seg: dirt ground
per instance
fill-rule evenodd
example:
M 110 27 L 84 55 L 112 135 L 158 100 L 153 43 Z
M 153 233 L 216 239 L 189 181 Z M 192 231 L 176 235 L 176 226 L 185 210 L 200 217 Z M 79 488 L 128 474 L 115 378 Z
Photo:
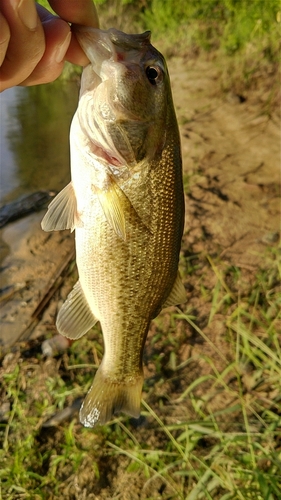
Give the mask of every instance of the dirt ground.
M 175 106 L 181 133 L 184 181 L 186 196 L 186 216 L 182 252 L 193 254 L 204 252 L 219 256 L 230 264 L 254 273 L 261 264 L 265 264 L 266 248 L 278 245 L 280 226 L 280 136 L 279 119 L 277 115 L 267 116 L 265 105 L 271 92 L 270 83 L 261 89 L 252 90 L 241 97 L 233 93 L 223 94 L 220 87 L 219 71 L 214 62 L 204 59 L 173 58 L 169 65 Z M 10 224 L 0 231 L 1 288 L 9 300 L 3 300 L 1 306 L 1 345 L 11 345 L 18 340 L 38 335 L 42 325 L 30 329 L 31 317 L 40 301 L 71 257 L 73 250 L 73 236 L 66 232 L 45 234 L 40 227 L 43 211 Z
M 221 92 L 220 74 L 215 62 L 202 57 L 194 59 L 185 58 L 171 58 L 169 66 L 175 105 L 181 134 L 186 207 L 185 231 L 182 243 L 181 264 L 188 300 L 182 310 L 192 312 L 195 322 L 227 358 L 228 348 L 221 313 L 216 313 L 208 327 L 211 303 L 202 299 L 202 288 L 212 290 L 217 280 L 210 262 L 219 262 L 222 268 L 235 266 L 241 273 L 237 286 L 245 295 L 259 268 L 270 269 L 272 264 L 272 250 L 278 247 L 280 236 L 280 137 L 279 118 L 275 112 L 268 114 L 266 105 L 270 96 L 270 80 L 261 87 L 246 91 L 241 95 Z M 39 228 L 43 212 L 10 224 L 1 230 L 2 247 L 1 286 L 6 295 L 1 303 L 0 315 L 2 327 L 0 336 L 4 354 L 15 343 L 37 338 L 55 332 L 55 317 L 57 310 L 73 283 L 73 277 L 68 278 L 69 266 L 73 261 L 73 236 L 67 232 L 46 234 Z M 148 403 L 156 409 L 160 396 L 168 393 L 170 399 L 178 399 L 188 383 L 207 372 L 211 366 L 200 362 L 201 357 L 211 355 L 218 366 L 223 362 L 195 331 L 178 320 L 174 327 L 174 338 L 178 342 L 176 354 L 178 365 L 192 357 L 200 361 L 192 364 L 171 381 L 171 372 L 168 367 L 173 345 L 166 342 L 165 346 L 150 341 L 158 331 L 172 330 L 171 310 L 167 310 L 152 324 L 145 350 L 145 377 L 154 388 Z M 161 490 L 143 493 L 143 482 L 139 479 L 129 485 L 122 460 L 118 463 L 112 459 L 107 465 L 107 479 L 102 477 L 88 489 L 88 498 L 99 500 L 114 498 L 130 499 L 161 498 Z M 187 409 L 180 405 L 161 409 L 168 422 L 175 422 Z M 162 382 L 158 386 L 154 358 L 156 352 L 161 356 Z M 214 396 L 210 404 L 217 409 L 227 403 Z M 142 437 L 149 439 L 149 429 L 141 429 Z M 39 303 L 45 296 L 47 305 Z M 83 478 L 79 487 L 83 490 Z M 64 498 L 73 498 L 65 493 Z M 192 271 L 187 267 L 192 263 Z

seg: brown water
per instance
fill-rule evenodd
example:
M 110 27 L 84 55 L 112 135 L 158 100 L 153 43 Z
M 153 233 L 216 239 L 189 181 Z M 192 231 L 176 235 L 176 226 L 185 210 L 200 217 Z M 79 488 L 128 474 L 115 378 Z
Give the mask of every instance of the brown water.
M 60 81 L 50 84 L 24 88 L 18 87 L 6 90 L 0 96 L 0 109 L 1 113 L 0 122 L 0 163 L 1 167 L 0 190 L 0 204 L 16 199 L 21 195 L 42 189 L 53 190 L 60 190 L 70 179 L 69 166 L 69 129 L 71 120 L 77 106 L 78 96 L 78 86 L 76 82 L 65 83 Z

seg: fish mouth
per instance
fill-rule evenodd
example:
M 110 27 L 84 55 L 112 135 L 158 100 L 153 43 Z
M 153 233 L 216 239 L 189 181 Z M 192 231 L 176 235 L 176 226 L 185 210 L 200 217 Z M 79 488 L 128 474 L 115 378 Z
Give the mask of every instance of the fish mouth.
M 95 28 L 75 25 L 74 30 L 75 35 L 80 45 L 94 67 L 97 74 L 99 74 L 101 63 L 105 60 L 111 59 L 114 62 L 123 62 L 133 60 L 143 47 L 144 50 L 150 44 L 151 32 L 147 31 L 141 34 L 127 34 L 113 28 L 106 31 Z

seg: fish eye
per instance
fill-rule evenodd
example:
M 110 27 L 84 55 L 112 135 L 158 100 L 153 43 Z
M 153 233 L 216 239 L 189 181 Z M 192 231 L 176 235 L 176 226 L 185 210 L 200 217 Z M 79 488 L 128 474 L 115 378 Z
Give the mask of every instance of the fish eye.
M 146 69 L 146 74 L 148 79 L 152 85 L 156 85 L 161 73 L 160 70 L 160 68 L 152 66 L 148 66 Z

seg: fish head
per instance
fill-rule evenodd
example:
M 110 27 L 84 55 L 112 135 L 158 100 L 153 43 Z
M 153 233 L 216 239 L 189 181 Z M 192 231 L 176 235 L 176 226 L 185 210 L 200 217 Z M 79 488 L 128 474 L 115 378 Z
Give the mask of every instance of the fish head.
M 80 44 L 90 61 L 89 65 L 83 70 L 78 111 L 79 122 L 84 134 L 88 137 L 90 146 L 95 155 L 115 166 L 125 165 L 130 168 L 140 164 L 144 160 L 150 160 L 162 150 L 167 132 L 167 122 L 169 103 L 172 102 L 168 72 L 164 58 L 150 43 L 150 31 L 142 34 L 129 34 L 113 29 L 107 31 L 86 27 L 77 27 L 75 33 Z

